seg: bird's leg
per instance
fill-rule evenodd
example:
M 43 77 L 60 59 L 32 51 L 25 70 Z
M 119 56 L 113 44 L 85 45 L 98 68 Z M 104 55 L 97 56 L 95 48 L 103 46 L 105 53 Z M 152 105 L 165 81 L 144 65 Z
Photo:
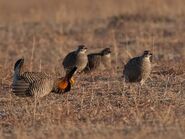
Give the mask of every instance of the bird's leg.
M 70 83 L 73 85 L 75 82 L 75 81 L 73 77 L 70 79 Z

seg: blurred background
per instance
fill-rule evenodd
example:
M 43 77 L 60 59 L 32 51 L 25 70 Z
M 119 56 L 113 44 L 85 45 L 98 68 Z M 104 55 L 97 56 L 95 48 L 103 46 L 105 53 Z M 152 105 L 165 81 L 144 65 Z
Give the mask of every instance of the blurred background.
M 156 60 L 174 60 L 185 55 L 184 50 L 184 30 L 185 0 L 119 0 L 75 0 L 32 0 L 28 1 L 22 0 L 0 0 L 0 64 L 2 68 L 5 65 L 12 67 L 13 64 L 16 58 L 25 57 L 29 66 L 32 62 L 31 70 L 40 65 L 50 66 L 59 65 L 64 56 L 70 51 L 74 50 L 80 44 L 85 44 L 89 48 L 88 53 L 101 50 L 102 48 L 109 47 L 113 50 L 113 64 L 120 67 L 131 57 L 135 55 L 139 55 L 143 50 L 148 49 L 154 51 Z M 6 64 L 7 62 L 11 65 Z
M 182 0 L 140 0 L 142 1 L 134 0 L 93 0 L 95 1 L 87 0 L 75 0 L 77 1 L 69 0 L 33 0 L 29 1 L 21 0 L 15 0 L 11 1 L 5 0 L 0 0 L 0 19 L 2 23 L 7 21 L 11 22 L 34 21 L 42 21 L 46 20 L 61 21 L 76 21 L 94 19 L 101 18 L 105 18 L 113 15 L 134 13 L 150 15 L 162 15 L 175 16 L 184 14 L 184 6 L 185 2 Z

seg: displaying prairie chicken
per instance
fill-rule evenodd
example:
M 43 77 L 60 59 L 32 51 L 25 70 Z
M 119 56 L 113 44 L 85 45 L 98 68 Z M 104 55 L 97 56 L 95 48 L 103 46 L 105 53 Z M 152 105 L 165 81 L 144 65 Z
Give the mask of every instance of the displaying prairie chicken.
M 62 63 L 64 68 L 66 72 L 69 70 L 71 70 L 75 65 L 77 68 L 77 72 L 81 72 L 86 66 L 88 61 L 86 52 L 87 48 L 83 45 L 79 45 L 77 50 L 73 51 L 66 55 L 63 61 L 63 63 Z
M 106 69 L 111 67 L 111 52 L 110 48 L 106 48 L 104 49 L 98 53 L 94 53 L 88 54 L 88 62 L 86 68 L 85 67 L 84 71 L 87 72 L 93 71 L 97 69 L 103 70 L 101 69 Z
M 151 60 L 150 62 L 152 54 L 151 52 L 146 50 L 146 52 L 145 50 L 142 56 L 141 56 L 130 59 L 126 65 L 124 67 L 123 74 L 126 82 L 140 82 L 142 86 L 143 85 L 145 81 L 146 81 L 149 76 L 151 72 Z
M 29 97 L 34 96 L 38 98 L 40 98 L 47 95 L 51 92 L 53 91 L 56 93 L 64 93 L 70 91 L 71 87 L 71 78 L 76 70 L 77 69 L 76 67 L 72 68 L 70 72 L 66 73 L 66 76 L 62 78 L 58 78 L 55 76 L 42 72 L 23 72 L 23 69 L 24 59 L 20 59 L 15 63 L 14 70 L 13 80 L 12 87 L 12 91 L 16 96 L 25 97 Z

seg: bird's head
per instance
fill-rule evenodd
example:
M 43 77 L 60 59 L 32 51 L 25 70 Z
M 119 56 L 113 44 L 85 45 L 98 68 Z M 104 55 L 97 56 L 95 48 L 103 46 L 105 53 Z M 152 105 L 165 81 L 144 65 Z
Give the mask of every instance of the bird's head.
M 77 51 L 79 53 L 86 53 L 87 49 L 88 48 L 84 45 L 79 45 Z
M 153 54 L 148 50 L 145 50 L 143 54 L 143 58 L 148 59 L 151 61 L 151 58 Z
M 102 56 L 108 56 L 112 53 L 111 52 L 110 48 L 106 48 L 102 50 L 101 53 Z

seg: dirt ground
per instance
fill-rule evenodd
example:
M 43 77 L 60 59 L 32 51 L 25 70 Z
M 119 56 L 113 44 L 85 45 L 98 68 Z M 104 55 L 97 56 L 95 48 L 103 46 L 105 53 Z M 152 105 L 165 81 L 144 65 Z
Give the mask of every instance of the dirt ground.
M 138 2 L 137 0 L 96 0 L 92 1 L 88 0 L 80 0 L 76 1 L 68 0 L 34 0 L 30 1 L 18 0 L 11 1 L 0 0 L 0 138 L 13 139 L 26 139 L 57 138 L 67 139 L 71 138 L 80 139 L 84 138 L 95 139 L 146 139 L 166 138 L 171 139 L 183 139 L 185 135 L 185 67 L 184 63 L 185 57 L 185 2 L 181 0 L 142 0 Z M 15 61 L 19 58 L 24 57 L 27 71 L 35 71 L 58 72 L 64 74 L 61 64 L 64 57 L 67 53 L 77 48 L 78 44 L 85 44 L 88 48 L 88 53 L 99 51 L 103 48 L 110 47 L 112 51 L 112 68 L 104 71 L 97 71 L 90 74 L 82 74 L 76 77 L 76 82 L 72 89 L 69 93 L 63 95 L 51 94 L 35 102 L 34 98 L 19 98 L 13 95 L 10 88 L 12 81 L 13 68 Z M 122 73 L 124 65 L 131 57 L 141 55 L 144 50 L 151 50 L 154 55 L 152 65 L 152 73 L 150 77 L 144 85 L 125 83 L 122 77 Z

